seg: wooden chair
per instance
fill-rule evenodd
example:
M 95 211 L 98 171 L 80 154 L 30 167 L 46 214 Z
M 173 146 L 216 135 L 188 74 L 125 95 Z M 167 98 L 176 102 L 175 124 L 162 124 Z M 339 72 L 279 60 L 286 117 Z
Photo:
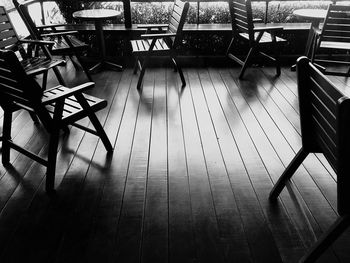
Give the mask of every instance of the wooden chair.
M 176 71 L 178 71 L 182 82 L 183 88 L 186 84 L 181 68 L 176 60 L 177 47 L 182 43 L 182 32 L 189 7 L 189 3 L 179 0 L 175 0 L 171 16 L 168 24 L 150 25 L 145 25 L 141 27 L 146 29 L 145 34 L 141 35 L 141 39 L 137 40 L 131 40 L 132 50 L 133 53 L 136 57 L 136 61 L 134 69 L 135 75 L 139 67 L 140 70 L 140 74 L 137 85 L 137 89 L 140 89 L 147 64 L 149 60 L 150 56 L 169 56 L 174 66 Z M 142 57 L 143 58 L 142 65 L 141 62 Z
M 337 89 L 305 56 L 297 60 L 297 69 L 300 115 L 302 142 L 302 147 L 281 176 L 273 188 L 270 194 L 270 200 L 275 201 L 286 184 L 309 153 L 323 153 L 337 175 L 337 206 L 339 217 L 331 227 L 309 250 L 300 262 L 314 262 L 333 242 L 348 226 L 350 222 L 350 207 L 349 203 L 350 197 L 350 167 L 349 163 L 350 149 L 350 98 L 346 96 Z
M 57 56 L 69 56 L 72 62 L 76 69 L 79 69 L 79 67 L 84 71 L 89 81 L 93 81 L 88 69 L 83 61 L 82 63 L 81 55 L 88 50 L 89 46 L 85 43 L 77 38 L 78 31 L 73 31 L 57 32 L 57 28 L 67 25 L 60 24 L 36 25 L 30 15 L 28 10 L 28 6 L 35 3 L 40 3 L 42 0 L 30 0 L 24 1 L 20 3 L 16 0 L 13 0 L 13 3 L 28 29 L 32 37 L 36 39 L 53 41 L 54 45 L 51 46 L 50 51 L 52 55 Z M 76 63 L 74 57 L 75 57 L 77 61 Z
M 3 125 L 2 150 L 2 161 L 4 165 L 9 164 L 10 158 L 10 148 L 14 149 L 34 160 L 47 167 L 46 176 L 46 191 L 51 193 L 54 189 L 56 158 L 60 129 L 66 129 L 68 125 L 73 125 L 77 127 L 100 137 L 107 151 L 113 151 L 112 146 L 104 130 L 94 113 L 106 107 L 107 101 L 83 94 L 82 92 L 94 86 L 94 82 L 89 82 L 72 88 L 68 88 L 62 85 L 43 91 L 36 81 L 25 72 L 17 57 L 13 51 L 6 51 L 0 50 L 0 105 L 4 110 Z M 22 109 L 26 110 L 36 114 L 50 135 L 48 155 L 46 160 L 19 145 L 15 144 L 11 139 L 11 131 L 12 113 Z M 95 130 L 89 128 L 78 124 L 76 122 L 86 117 L 89 118 Z
M 33 76 L 43 74 L 42 84 L 42 88 L 45 89 L 47 80 L 48 71 L 51 69 L 53 70 L 58 80 L 61 85 L 65 85 L 65 82 L 60 73 L 57 67 L 65 62 L 60 59 L 53 59 L 49 51 L 48 50 L 48 46 L 53 45 L 53 42 L 48 41 L 44 41 L 25 39 L 20 39 L 17 34 L 9 17 L 4 7 L 0 5 L 0 49 L 8 49 L 18 51 L 22 58 L 21 63 L 25 70 L 28 75 Z M 32 45 L 39 47 L 42 52 L 41 56 L 34 56 L 33 51 Z M 30 46 L 27 49 L 25 46 L 25 44 Z
M 226 53 L 227 56 L 242 66 L 239 78 L 243 78 L 244 73 L 248 66 L 250 66 L 254 57 L 259 54 L 273 61 L 276 65 L 277 76 L 280 76 L 280 64 L 279 60 L 280 44 L 286 42 L 286 40 L 276 36 L 276 34 L 282 32 L 283 27 L 267 23 L 255 27 L 252 13 L 251 0 L 228 0 L 231 18 L 233 36 Z M 233 46 L 238 45 L 241 40 L 247 43 L 249 47 L 249 51 L 244 61 L 232 52 Z M 261 51 L 263 47 L 269 48 L 275 55 L 274 57 Z
M 324 21 L 323 26 L 321 31 L 315 32 L 316 36 L 316 40 L 314 41 L 314 45 L 312 50 L 311 61 L 316 64 L 321 66 L 320 68 L 324 74 L 338 75 L 343 76 L 350 76 L 350 62 L 339 58 L 342 54 L 346 57 L 346 53 L 350 51 L 350 6 L 346 6 L 340 5 L 330 4 L 328 8 L 327 15 Z M 319 51 L 330 51 L 333 58 L 328 59 L 324 59 L 316 58 L 321 52 Z M 326 67 L 331 65 L 336 66 L 345 66 L 349 67 L 347 71 L 343 72 L 338 70 L 332 70 Z M 341 53 L 337 55 L 336 52 L 340 51 Z

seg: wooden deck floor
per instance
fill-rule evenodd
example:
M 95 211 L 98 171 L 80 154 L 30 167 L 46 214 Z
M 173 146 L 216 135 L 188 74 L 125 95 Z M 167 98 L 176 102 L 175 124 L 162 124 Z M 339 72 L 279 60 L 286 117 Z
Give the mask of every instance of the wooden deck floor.
M 152 69 L 146 73 L 142 95 L 135 90 L 137 79 L 130 68 L 120 72 L 107 71 L 94 75 L 96 86 L 90 93 L 109 100 L 109 106 L 99 116 L 115 149 L 112 157 L 108 158 L 102 144 L 93 136 L 72 127 L 69 136 L 62 137 L 58 158 L 56 183 L 57 197 L 50 199 L 44 192 L 44 167 L 13 151 L 11 157 L 12 169 L 0 168 L 0 259 L 1 263 L 14 262 L 171 262 L 177 263 L 226 262 L 297 262 L 307 249 L 336 220 L 336 176 L 321 155 L 310 155 L 296 174 L 276 205 L 269 203 L 267 194 L 301 145 L 295 73 L 285 67 L 280 78 L 274 79 L 274 68 L 248 69 L 245 81 L 238 81 L 238 68 L 188 68 L 184 71 L 188 85 L 181 91 L 179 76 L 170 69 Z M 13 140 L 26 146 L 43 156 L 47 151 L 46 134 L 40 125 L 34 125 L 26 112 L 20 112 L 13 121 Z M 348 230 L 322 257 L 319 262 L 350 262 L 349 242 L 350 234 Z M 71 85 L 82 81 L 69 66 L 64 72 Z M 333 77 L 334 83 L 345 89 L 349 83 L 343 78 Z

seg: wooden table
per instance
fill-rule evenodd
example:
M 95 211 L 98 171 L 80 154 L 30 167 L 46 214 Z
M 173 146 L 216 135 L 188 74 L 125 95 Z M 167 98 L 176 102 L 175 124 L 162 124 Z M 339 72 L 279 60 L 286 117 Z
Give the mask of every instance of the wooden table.
M 293 11 L 293 15 L 301 19 L 307 20 L 311 21 L 311 26 L 309 32 L 305 50 L 305 56 L 310 57 L 311 55 L 313 43 L 314 43 L 316 35 L 316 31 L 317 29 L 318 31 L 320 22 L 324 20 L 327 14 L 327 10 L 323 9 L 298 9 Z M 293 65 L 291 70 L 295 70 L 295 65 Z
M 104 68 L 109 68 L 113 69 L 122 70 L 122 66 L 116 64 L 112 62 L 107 60 L 105 42 L 102 24 L 104 20 L 116 17 L 122 13 L 120 11 L 109 9 L 88 9 L 86 10 L 82 10 L 74 12 L 73 15 L 74 18 L 83 20 L 94 21 L 96 32 L 99 40 L 100 50 L 101 56 L 97 64 L 93 66 L 90 70 L 91 72 L 95 72 Z

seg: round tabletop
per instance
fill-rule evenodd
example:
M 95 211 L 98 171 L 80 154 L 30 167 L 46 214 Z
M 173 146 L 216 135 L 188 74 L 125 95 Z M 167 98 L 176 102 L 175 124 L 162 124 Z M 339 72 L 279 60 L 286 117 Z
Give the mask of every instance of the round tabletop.
M 79 19 L 93 20 L 97 20 L 111 18 L 118 16 L 121 14 L 121 11 L 114 10 L 110 9 L 85 9 L 87 10 L 83 10 L 77 11 L 73 13 L 73 17 Z
M 300 18 L 310 19 L 314 19 L 321 20 L 325 18 L 327 14 L 327 10 L 323 9 L 298 9 L 293 11 L 293 15 L 294 15 Z

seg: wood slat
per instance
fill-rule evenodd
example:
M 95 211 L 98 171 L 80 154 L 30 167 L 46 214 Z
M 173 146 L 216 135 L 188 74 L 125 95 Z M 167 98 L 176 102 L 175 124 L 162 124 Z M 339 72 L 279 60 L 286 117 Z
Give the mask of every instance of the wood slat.
M 138 76 L 129 69 L 119 72 L 106 71 L 95 74 L 96 88 L 88 92 L 92 95 L 108 99 L 109 105 L 99 116 L 115 148 L 113 155 L 107 159 L 101 142 L 75 128 L 71 128 L 70 134 L 62 138 L 58 154 L 57 197 L 51 200 L 44 192 L 43 181 L 45 174 L 42 167 L 15 153 L 10 160 L 16 168 L 16 173 L 0 165 L 0 253 L 2 261 L 71 262 L 115 262 L 195 262 L 233 262 L 297 262 L 307 249 L 336 219 L 336 183 L 327 161 L 315 154 L 309 157 L 295 175 L 289 189 L 283 192 L 276 206 L 266 200 L 270 189 L 300 146 L 300 132 L 295 75 L 285 68 L 278 79 L 274 78 L 274 68 L 265 67 L 251 70 L 247 75 L 248 80 L 237 80 L 237 68 L 183 68 L 188 85 L 182 90 L 178 75 L 169 68 L 147 69 L 143 93 L 138 93 L 135 88 Z M 31 120 L 25 111 L 14 120 L 14 141 L 26 144 L 41 155 L 47 154 L 47 145 L 43 144 L 42 136 L 47 136 Z M 322 255 L 320 262 L 348 262 L 348 232 L 331 249 Z M 82 81 L 86 78 L 69 63 L 64 71 L 70 81 Z M 346 79 L 336 78 L 336 85 L 348 90 Z M 56 83 L 50 78 L 49 85 Z M 83 125 L 90 126 L 87 120 Z

